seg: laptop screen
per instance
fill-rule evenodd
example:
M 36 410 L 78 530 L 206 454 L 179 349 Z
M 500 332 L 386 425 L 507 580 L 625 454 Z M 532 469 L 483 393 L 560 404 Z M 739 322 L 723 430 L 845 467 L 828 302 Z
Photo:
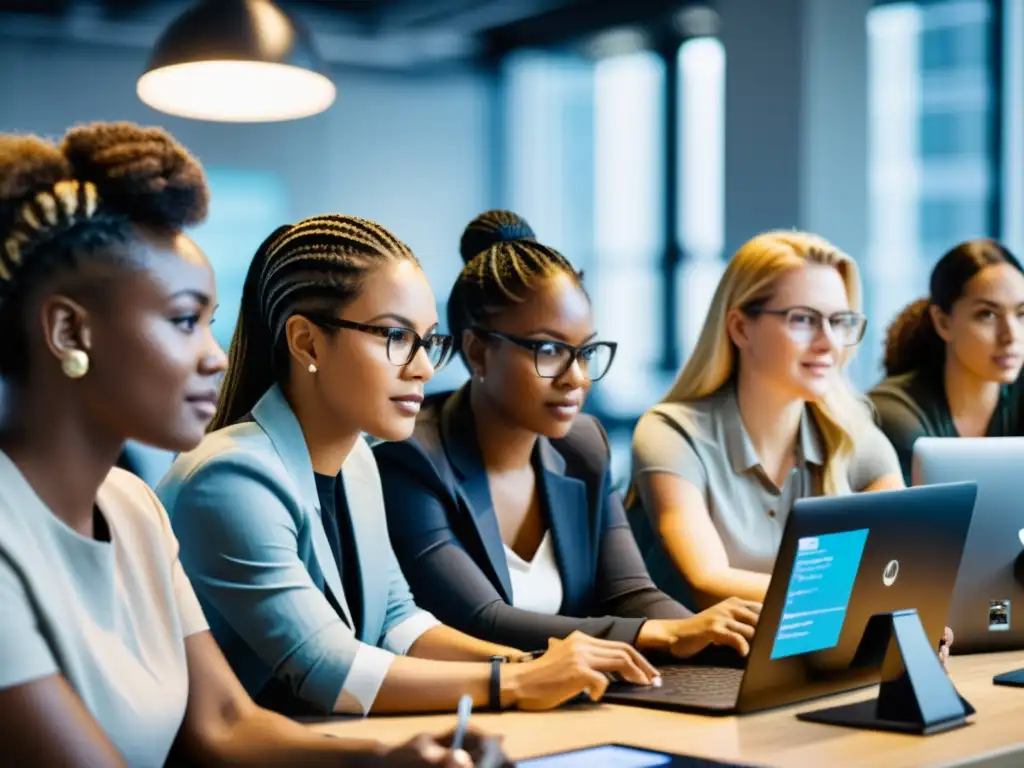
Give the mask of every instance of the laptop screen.
M 868 534 L 867 528 L 800 538 L 787 590 L 783 612 L 775 638 L 770 658 L 777 659 L 832 648 L 838 643 Z

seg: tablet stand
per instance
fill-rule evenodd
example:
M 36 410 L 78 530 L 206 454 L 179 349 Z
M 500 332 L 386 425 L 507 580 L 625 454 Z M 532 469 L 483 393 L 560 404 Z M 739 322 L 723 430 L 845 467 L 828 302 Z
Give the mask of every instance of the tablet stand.
M 935 651 L 930 645 L 916 610 L 911 609 L 877 616 L 886 630 L 881 633 L 877 631 L 865 634 L 854 658 L 875 655 L 863 647 L 866 641 L 878 649 L 885 648 L 881 671 L 881 682 L 877 698 L 845 705 L 796 714 L 801 720 L 849 727 L 927 735 L 963 726 L 967 717 L 975 712 L 974 708 L 960 696 L 947 676 Z M 874 645 L 880 641 L 885 644 L 881 647 Z

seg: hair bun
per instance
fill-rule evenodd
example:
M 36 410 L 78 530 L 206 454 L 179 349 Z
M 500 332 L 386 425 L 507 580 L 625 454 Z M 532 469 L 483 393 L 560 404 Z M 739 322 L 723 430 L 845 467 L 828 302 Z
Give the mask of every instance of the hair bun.
M 201 222 L 206 217 L 209 195 L 202 166 L 164 130 L 153 127 L 143 127 L 127 122 L 97 123 L 73 128 L 67 132 L 61 147 L 77 179 L 91 182 L 97 187 L 101 200 L 107 200 L 134 219 L 176 229 Z
M 41 191 L 53 188 L 57 182 L 70 178 L 71 170 L 69 163 L 57 146 L 33 136 L 0 135 L 0 231 L 5 231 L 24 203 Z
M 460 254 L 464 262 L 469 262 L 479 254 L 501 242 L 536 241 L 536 235 L 525 219 L 513 212 L 505 210 L 491 210 L 477 216 L 465 229 L 460 242 Z

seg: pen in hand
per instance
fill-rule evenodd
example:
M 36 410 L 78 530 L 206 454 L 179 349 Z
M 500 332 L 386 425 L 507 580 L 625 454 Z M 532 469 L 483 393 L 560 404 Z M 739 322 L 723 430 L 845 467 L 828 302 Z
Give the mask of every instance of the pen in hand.
M 463 749 L 465 738 L 467 731 L 473 703 L 470 695 L 464 694 L 460 699 L 458 703 L 457 714 L 457 724 L 452 739 L 450 747 L 453 751 Z

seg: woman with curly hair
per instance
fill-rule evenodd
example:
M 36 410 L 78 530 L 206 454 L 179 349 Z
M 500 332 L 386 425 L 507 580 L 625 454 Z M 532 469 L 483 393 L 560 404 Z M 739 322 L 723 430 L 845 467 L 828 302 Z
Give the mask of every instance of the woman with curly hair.
M 870 393 L 879 424 L 896 449 L 906 483 L 911 482 L 913 444 L 921 436 L 957 437 L 1010 436 L 1023 434 L 1024 423 L 1017 383 L 1024 359 L 1024 268 L 1003 245 L 986 238 L 963 242 L 946 253 L 932 270 L 929 297 L 917 300 L 904 309 L 888 329 L 884 363 L 887 378 Z
M 468 765 L 469 759 L 424 738 L 389 753 L 374 744 L 329 739 L 256 706 L 238 682 L 208 631 L 204 616 L 178 559 L 178 547 L 162 507 L 143 482 L 114 467 L 125 440 L 133 439 L 174 451 L 188 450 L 199 442 L 215 410 L 217 382 L 227 363 L 209 330 L 216 301 L 213 271 L 202 252 L 182 231 L 204 219 L 209 194 L 200 165 L 164 131 L 121 123 L 88 125 L 70 130 L 58 146 L 31 136 L 0 135 L 0 437 L 0 735 L 5 764 L 47 766 L 160 766 L 171 756 L 191 764 L 246 765 Z

